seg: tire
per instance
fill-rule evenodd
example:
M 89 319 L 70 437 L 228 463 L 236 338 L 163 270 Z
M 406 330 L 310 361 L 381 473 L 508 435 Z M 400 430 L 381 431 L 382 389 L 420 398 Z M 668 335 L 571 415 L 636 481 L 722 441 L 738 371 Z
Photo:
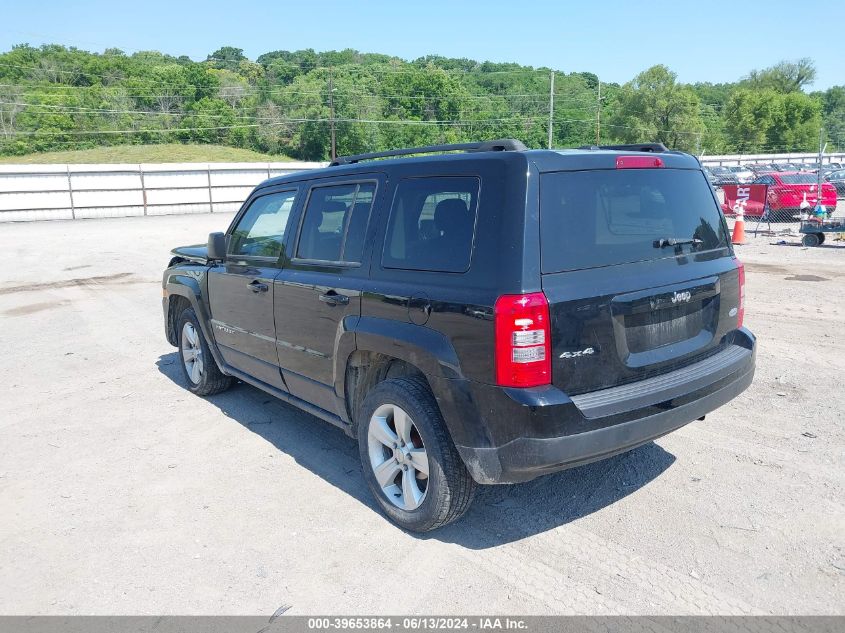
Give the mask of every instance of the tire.
M 819 245 L 824 244 L 825 240 L 825 233 L 819 233 L 817 234 L 819 241 Z
M 802 238 L 802 245 L 805 247 L 813 247 L 818 246 L 820 242 L 818 234 L 814 233 L 806 233 Z
M 180 364 L 189 390 L 196 395 L 207 396 L 222 392 L 230 387 L 233 382 L 232 378 L 222 373 L 210 351 L 208 344 L 203 334 L 197 317 L 193 309 L 188 307 L 178 317 L 177 336 Z
M 399 527 L 414 532 L 428 532 L 457 520 L 470 506 L 476 486 L 452 442 L 435 399 L 423 379 L 402 377 L 383 381 L 367 394 L 361 407 L 358 423 L 358 442 L 365 480 L 384 514 Z M 421 466 L 424 458 L 425 468 Z

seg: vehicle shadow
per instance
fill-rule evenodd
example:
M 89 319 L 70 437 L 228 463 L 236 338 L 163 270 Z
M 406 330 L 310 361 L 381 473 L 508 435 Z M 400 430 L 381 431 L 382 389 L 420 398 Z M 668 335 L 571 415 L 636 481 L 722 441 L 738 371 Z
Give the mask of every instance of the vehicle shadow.
M 470 549 L 484 549 L 515 541 L 550 530 L 605 508 L 641 488 L 662 474 L 676 460 L 673 455 L 652 442 L 630 452 L 598 462 L 542 477 L 531 482 L 516 485 L 479 487 L 473 505 L 464 517 L 454 524 L 425 535 L 410 534 L 416 538 L 433 539 L 454 543 Z M 228 417 L 264 439 L 312 472 L 380 514 L 363 479 L 356 443 L 339 429 L 249 385 L 239 383 L 228 391 L 206 398 Z M 177 352 L 160 356 L 156 364 L 160 372 L 183 387 L 184 381 Z

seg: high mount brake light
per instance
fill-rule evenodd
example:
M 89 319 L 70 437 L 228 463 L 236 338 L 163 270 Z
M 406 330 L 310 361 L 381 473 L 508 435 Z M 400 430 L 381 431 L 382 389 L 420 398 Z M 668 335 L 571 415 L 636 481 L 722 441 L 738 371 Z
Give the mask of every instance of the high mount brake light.
M 661 158 L 652 156 L 618 156 L 616 159 L 616 168 L 619 169 L 644 168 L 660 168 L 664 167 L 664 162 Z
M 498 385 L 509 387 L 532 387 L 551 384 L 551 337 L 548 301 L 542 292 L 518 295 L 503 295 L 498 298 L 494 306 L 495 330 L 495 357 L 496 381 Z

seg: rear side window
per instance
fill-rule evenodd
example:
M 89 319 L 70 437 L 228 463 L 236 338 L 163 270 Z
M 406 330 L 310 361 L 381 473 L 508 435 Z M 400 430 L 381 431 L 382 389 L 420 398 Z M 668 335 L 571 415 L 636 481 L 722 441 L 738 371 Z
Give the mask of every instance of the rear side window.
M 313 188 L 311 192 L 305 212 L 297 248 L 297 257 L 303 259 L 352 263 L 360 263 L 362 256 L 365 236 L 375 191 L 375 183 L 370 182 L 357 184 L 347 184 Z
M 660 258 L 727 247 L 728 242 L 721 214 L 703 173 L 695 170 L 653 169 L 620 169 L 548 173 L 541 176 L 540 196 L 541 251 L 543 273 L 599 267 Z M 679 246 L 662 246 L 664 240 L 693 241 Z
M 466 272 L 469 268 L 472 252 L 480 186 L 480 180 L 476 177 L 431 177 L 427 178 L 408 178 L 400 181 L 394 199 L 388 224 L 382 261 L 385 268 L 447 272 Z

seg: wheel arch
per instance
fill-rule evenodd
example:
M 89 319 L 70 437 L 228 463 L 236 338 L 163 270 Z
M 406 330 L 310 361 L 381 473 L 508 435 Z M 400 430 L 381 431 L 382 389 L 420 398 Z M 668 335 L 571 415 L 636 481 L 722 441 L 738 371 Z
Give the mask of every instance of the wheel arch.
M 354 326 L 355 346 L 337 359 L 336 376 L 338 392 L 350 421 L 350 431 L 354 434 L 361 404 L 369 391 L 382 381 L 392 378 L 410 376 L 417 377 L 425 383 L 440 405 L 441 399 L 439 389 L 444 382 L 433 378 L 461 378 L 462 374 L 455 350 L 445 336 L 437 331 L 412 324 L 372 317 L 361 317 Z M 441 405 L 441 414 L 446 417 Z
M 196 314 L 203 334 L 210 350 L 221 371 L 225 373 L 225 364 L 217 347 L 210 323 L 210 317 L 205 303 L 202 299 L 202 289 L 199 281 L 195 276 L 186 274 L 172 274 L 167 279 L 164 287 L 166 292 L 167 308 L 167 340 L 176 346 L 177 336 L 176 332 L 179 316 L 185 308 L 191 307 Z
M 350 433 L 355 434 L 361 406 L 368 393 L 380 383 L 394 378 L 405 377 L 414 377 L 420 379 L 431 389 L 431 385 L 424 373 L 417 367 L 403 359 L 377 352 L 362 350 L 356 350 L 347 358 L 344 383 L 346 387 L 344 395 L 344 405 L 350 421 Z

